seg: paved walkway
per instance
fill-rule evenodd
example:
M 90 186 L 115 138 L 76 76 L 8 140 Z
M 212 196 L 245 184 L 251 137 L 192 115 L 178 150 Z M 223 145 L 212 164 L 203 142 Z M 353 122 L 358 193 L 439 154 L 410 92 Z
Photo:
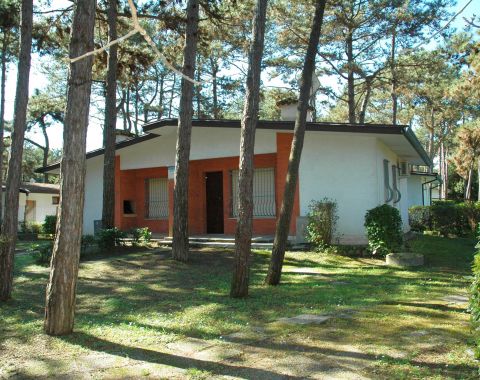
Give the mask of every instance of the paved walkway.
M 15 359 L 16 369 L 9 365 L 8 361 L 0 365 L 0 378 L 116 379 L 114 378 L 195 379 L 363 379 L 377 378 L 369 376 L 368 367 L 374 364 L 375 357 L 356 346 L 333 341 L 322 341 L 312 340 L 307 344 L 309 337 L 304 335 L 319 329 L 339 333 L 336 324 L 340 321 L 355 320 L 364 310 L 345 310 L 337 314 L 305 314 L 279 320 L 263 326 L 252 326 L 247 329 L 222 337 L 217 340 L 206 340 L 194 338 L 185 338 L 161 345 L 157 348 L 129 347 L 110 343 L 109 353 L 102 352 L 100 340 L 98 350 L 72 358 L 58 358 L 57 356 L 32 358 L 24 358 L 20 369 L 17 363 L 22 362 L 20 351 Z M 422 340 L 429 343 L 429 347 L 443 344 L 435 341 L 431 331 L 418 329 L 405 334 L 413 343 Z M 464 295 L 449 295 L 440 300 L 445 305 L 454 304 L 464 308 L 467 300 Z M 397 357 L 407 357 L 407 352 L 398 352 Z M 279 329 L 279 325 L 286 327 Z

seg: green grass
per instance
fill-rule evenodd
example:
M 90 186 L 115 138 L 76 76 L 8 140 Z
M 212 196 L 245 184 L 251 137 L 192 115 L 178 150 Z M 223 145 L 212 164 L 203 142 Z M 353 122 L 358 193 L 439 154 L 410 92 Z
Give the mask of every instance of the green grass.
M 232 299 L 228 297 L 231 275 L 232 253 L 227 251 L 193 250 L 191 263 L 185 264 L 172 261 L 168 250 L 150 250 L 81 263 L 78 288 L 75 333 L 67 337 L 53 338 L 42 335 L 43 310 L 48 268 L 37 266 L 29 255 L 16 257 L 14 299 L 0 306 L 0 350 L 4 349 L 10 369 L 23 366 L 20 357 L 55 355 L 56 360 L 68 361 L 73 357 L 95 353 L 121 354 L 151 363 L 172 365 L 186 369 L 189 378 L 208 378 L 210 374 L 229 374 L 227 369 L 182 358 L 159 359 L 158 354 L 166 345 L 186 337 L 222 343 L 224 335 L 239 331 L 247 331 L 253 326 L 265 326 L 274 337 L 264 342 L 264 350 L 275 350 L 285 355 L 306 350 L 313 355 L 339 350 L 339 347 L 353 346 L 362 350 L 369 365 L 366 373 L 375 373 L 377 378 L 475 378 L 478 374 L 475 362 L 465 353 L 471 342 L 467 314 L 462 308 L 441 303 L 442 296 L 466 292 L 474 250 L 474 240 L 423 236 L 410 243 L 413 251 L 425 254 L 426 266 L 412 270 L 385 267 L 379 259 L 353 258 L 310 252 L 287 253 L 281 287 L 266 287 L 263 283 L 268 265 L 269 252 L 255 252 L 252 263 L 250 297 L 246 299 Z M 343 310 L 356 310 L 353 319 L 335 319 L 322 326 L 286 326 L 273 323 L 279 318 L 309 313 L 337 313 Z M 427 331 L 427 337 L 413 339 L 410 332 Z M 51 369 L 42 366 L 39 370 L 43 374 Z M 312 275 L 307 268 L 317 270 L 319 274 Z M 289 344 L 281 346 L 281 339 L 286 339 Z M 243 366 L 253 366 L 246 358 Z M 143 368 L 146 377 L 149 370 Z

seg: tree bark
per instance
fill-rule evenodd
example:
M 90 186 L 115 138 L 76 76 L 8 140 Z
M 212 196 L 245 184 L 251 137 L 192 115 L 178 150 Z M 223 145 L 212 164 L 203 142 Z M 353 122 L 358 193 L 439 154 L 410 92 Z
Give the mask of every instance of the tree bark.
M 480 158 L 478 158 L 477 165 L 477 171 L 478 189 L 477 200 L 480 201 Z
M 105 152 L 104 155 L 103 181 L 102 228 L 114 228 L 115 191 L 114 187 L 115 175 L 115 136 L 117 115 L 116 100 L 116 89 L 118 61 L 117 52 L 117 44 L 110 46 L 108 54 L 108 61 L 106 87 L 105 110 L 104 141 Z M 112 41 L 117 39 L 117 0 L 109 0 L 107 13 L 108 21 L 108 31 L 109 35 L 108 40 Z
M 219 68 L 218 69 L 218 64 L 216 61 L 216 59 L 211 56 L 210 59 L 211 68 L 212 80 L 212 85 L 213 107 L 213 117 L 214 119 L 218 119 L 220 115 L 219 109 L 218 106 L 218 89 L 217 76 Z
M 62 335 L 71 333 L 74 325 L 75 303 L 83 219 L 85 168 L 86 150 L 86 136 L 88 123 L 91 88 L 93 56 L 89 56 L 79 61 L 70 64 L 70 68 L 63 138 L 64 142 L 63 153 L 60 170 L 60 182 L 61 188 L 57 227 L 50 269 L 50 275 L 46 293 L 46 300 L 44 330 L 48 335 Z M 73 18 L 72 31 L 70 43 L 70 58 L 77 57 L 94 49 L 93 39 L 96 0 L 77 0 Z
M 359 123 L 361 124 L 365 123 L 366 114 L 366 110 L 369 102 L 370 100 L 372 89 L 372 82 L 373 78 L 371 76 L 367 76 L 365 79 L 365 87 L 366 85 L 365 95 L 363 99 L 359 115 Z
M 471 166 L 468 171 L 468 175 L 466 183 L 465 192 L 465 200 L 471 200 L 471 191 L 472 181 L 473 169 Z
M 4 158 L 4 126 L 5 104 L 5 89 L 6 83 L 7 61 L 7 54 L 8 40 L 9 34 L 6 30 L 3 36 L 2 47 L 1 54 L 2 52 L 1 63 L 1 72 L 0 95 L 1 99 L 0 100 L 0 186 L 3 186 L 3 182 L 4 178 L 3 174 L 4 166 L 3 168 Z M 1 226 L 3 219 L 3 203 L 4 202 L 0 201 L 0 232 L 1 230 Z
M 294 131 L 282 203 L 280 213 L 276 227 L 276 231 L 269 268 L 265 282 L 270 285 L 278 285 L 280 282 L 282 269 L 289 231 L 290 224 L 298 179 L 298 174 L 304 140 L 307 114 L 313 75 L 315 68 L 315 60 L 322 26 L 326 0 L 317 0 L 314 17 L 311 30 L 302 73 L 299 100 L 297 111 Z
M 0 301 L 8 300 L 11 296 L 13 284 L 14 254 L 17 236 L 18 224 L 19 190 L 21 182 L 21 176 L 22 160 L 29 91 L 29 80 L 31 60 L 33 5 L 33 0 L 23 0 L 21 7 L 20 48 L 18 63 L 17 85 L 15 98 L 14 111 L 14 118 L 11 148 L 11 157 L 9 163 L 5 197 L 5 215 L 3 220 L 1 241 L 0 242 Z
M 395 125 L 397 124 L 397 110 L 398 106 L 397 87 L 397 81 L 395 68 L 396 38 L 396 29 L 394 28 L 392 35 L 391 61 L 390 65 L 392 80 L 391 87 L 392 109 L 392 124 Z
M 352 33 L 350 30 L 346 38 L 347 62 L 347 68 L 348 72 L 347 77 L 347 83 L 348 105 L 348 111 L 349 123 L 356 123 L 356 115 L 355 110 L 356 106 L 355 99 L 355 84 L 354 69 L 353 46 L 353 38 Z
M 43 137 L 44 135 L 44 141 L 45 143 L 43 151 L 43 167 L 46 167 L 48 164 L 49 153 L 50 149 L 48 133 L 47 132 L 45 123 L 42 122 L 41 126 Z M 44 181 L 44 183 L 48 183 L 49 178 L 49 174 L 48 173 L 44 173 L 43 177 Z
M 239 177 L 238 181 L 239 191 L 238 219 L 236 228 L 234 265 L 230 296 L 235 298 L 248 297 L 249 273 L 249 265 L 251 250 L 253 207 L 253 184 L 255 132 L 258 120 L 261 74 L 261 64 L 264 47 L 264 40 L 266 20 L 267 0 L 257 0 L 252 32 L 252 41 L 250 47 L 249 62 L 246 85 L 245 103 L 241 123 L 241 135 L 239 165 Z
M 193 93 L 194 87 L 193 83 L 182 77 L 181 86 L 181 93 L 176 151 L 174 186 L 174 205 L 173 226 L 172 257 L 176 260 L 184 262 L 188 261 L 189 253 L 188 218 L 189 164 L 193 108 Z M 198 0 L 189 0 L 187 7 L 187 22 L 184 51 L 183 72 L 187 77 L 194 78 L 196 58 L 198 35 L 199 13 L 199 5 Z

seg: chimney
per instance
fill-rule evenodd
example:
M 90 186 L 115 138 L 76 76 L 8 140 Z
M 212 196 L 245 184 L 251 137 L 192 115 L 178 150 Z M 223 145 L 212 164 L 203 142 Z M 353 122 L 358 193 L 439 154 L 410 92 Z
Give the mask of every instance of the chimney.
M 119 129 L 116 129 L 115 132 L 115 142 L 118 143 L 132 138 L 136 135 L 128 131 Z
M 298 101 L 295 99 L 288 99 L 277 102 L 277 106 L 280 108 L 281 118 L 282 121 L 295 121 L 297 112 Z M 307 122 L 313 121 L 312 109 L 309 105 L 307 113 Z

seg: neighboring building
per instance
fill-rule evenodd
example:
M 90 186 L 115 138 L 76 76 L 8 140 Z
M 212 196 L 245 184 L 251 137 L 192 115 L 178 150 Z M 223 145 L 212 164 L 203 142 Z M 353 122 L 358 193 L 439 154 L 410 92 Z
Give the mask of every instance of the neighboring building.
M 59 185 L 29 182 L 30 183 L 22 183 L 19 192 L 19 202 L 18 219 L 19 223 L 26 222 L 32 222 L 43 223 L 46 215 L 56 215 L 59 202 Z M 5 186 L 2 186 L 2 192 L 5 192 Z
M 431 166 L 431 161 L 412 131 L 408 127 L 387 125 L 308 122 L 299 175 L 299 180 L 289 234 L 301 240 L 309 203 L 326 197 L 334 199 L 338 202 L 338 239 L 343 244 L 365 243 L 364 216 L 367 210 L 385 202 L 399 208 L 403 219 L 404 230 L 408 232 L 408 207 L 414 204 L 421 204 L 423 176 L 418 180 L 409 172 L 412 165 Z M 155 232 L 166 235 L 172 232 L 173 179 L 177 130 L 177 119 L 170 119 L 150 123 L 144 126 L 145 135 L 117 143 L 115 183 L 115 225 L 122 230 L 146 226 Z M 194 120 L 192 133 L 189 192 L 189 226 L 191 235 L 215 233 L 231 235 L 235 233 L 238 197 L 237 180 L 240 139 L 240 120 Z M 295 107 L 283 107 L 282 112 L 283 121 L 259 121 L 255 142 L 254 209 L 253 233 L 257 235 L 273 235 L 282 197 L 294 125 Z M 94 222 L 101 219 L 102 205 L 103 149 L 87 153 L 84 223 L 84 233 L 93 233 Z M 59 164 L 39 169 L 39 172 L 58 173 Z

